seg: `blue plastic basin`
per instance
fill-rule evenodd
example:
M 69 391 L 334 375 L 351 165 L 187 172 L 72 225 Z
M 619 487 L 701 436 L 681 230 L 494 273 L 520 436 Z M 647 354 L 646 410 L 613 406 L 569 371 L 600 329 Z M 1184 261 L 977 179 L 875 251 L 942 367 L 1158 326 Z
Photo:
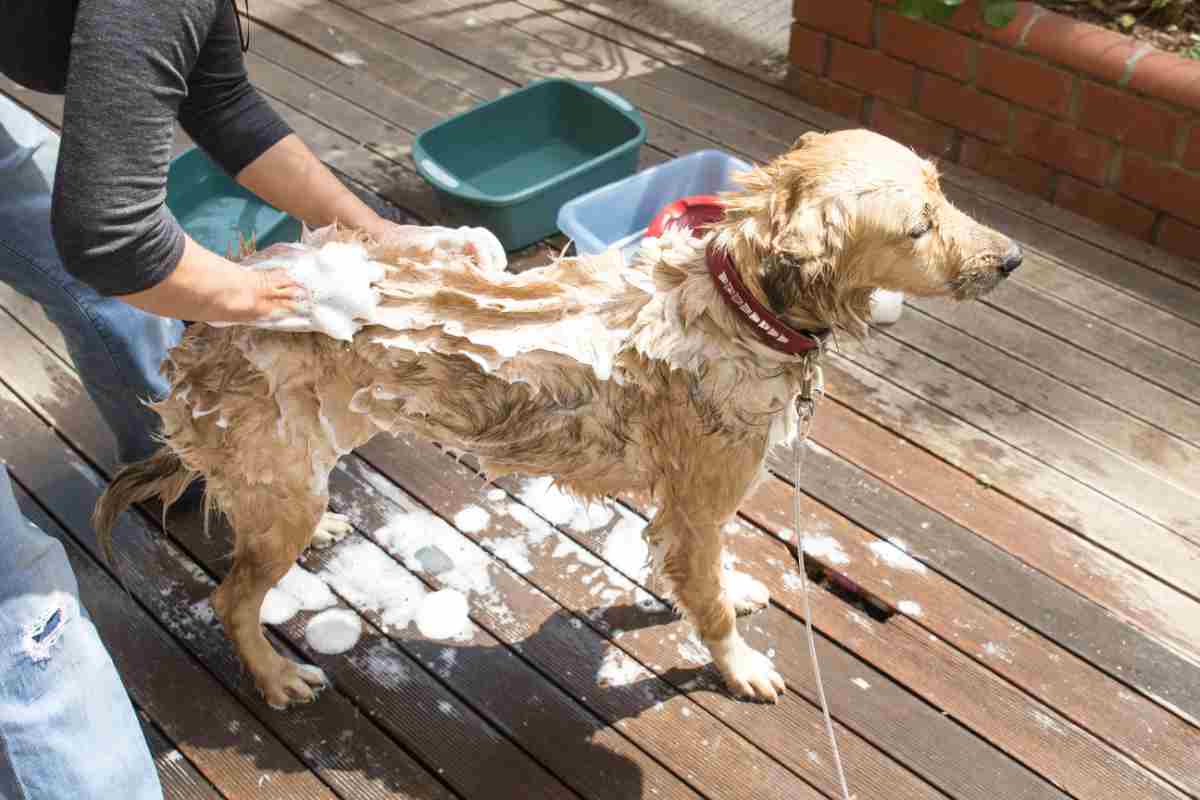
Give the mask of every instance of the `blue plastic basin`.
M 168 171 L 166 204 L 188 235 L 198 243 L 222 256 L 237 255 L 241 238 L 254 241 L 259 249 L 278 242 L 299 240 L 301 233 L 301 222 L 268 204 L 235 182 L 201 150 L 193 147 L 173 159 Z
M 540 80 L 503 97 L 471 109 L 419 134 L 412 148 L 417 171 L 433 185 L 448 223 L 489 228 L 508 250 L 522 248 L 556 232 L 558 211 L 568 200 L 629 175 L 637 168 L 638 151 L 647 134 L 640 113 L 626 100 L 604 88 L 569 80 Z
M 752 169 L 750 164 L 727 153 L 716 150 L 702 150 L 663 163 L 574 199 L 564 205 L 558 214 L 558 227 L 573 241 L 579 254 L 596 254 L 612 248 L 621 249 L 626 258 L 637 249 L 651 220 L 665 206 L 683 197 L 718 193 L 739 188 L 733 179 L 734 174 Z

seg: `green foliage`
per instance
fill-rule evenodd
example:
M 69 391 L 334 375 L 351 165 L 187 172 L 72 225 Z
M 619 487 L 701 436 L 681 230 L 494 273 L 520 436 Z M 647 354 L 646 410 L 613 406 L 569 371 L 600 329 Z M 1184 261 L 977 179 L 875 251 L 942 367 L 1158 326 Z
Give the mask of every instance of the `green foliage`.
M 908 17 L 936 22 L 943 22 L 949 20 L 964 0 L 900 0 L 898 5 L 899 11 Z M 985 22 L 996 27 L 1004 27 L 1015 17 L 1017 10 L 1016 0 L 982 0 L 982 11 Z

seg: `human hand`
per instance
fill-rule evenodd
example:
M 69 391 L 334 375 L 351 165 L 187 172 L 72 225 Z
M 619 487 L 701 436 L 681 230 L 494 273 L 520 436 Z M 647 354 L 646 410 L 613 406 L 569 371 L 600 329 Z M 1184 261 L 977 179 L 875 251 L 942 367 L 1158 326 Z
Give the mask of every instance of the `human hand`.
M 287 270 L 270 268 L 258 270 L 248 270 L 207 250 L 188 238 L 180 262 L 168 277 L 150 289 L 120 297 L 125 302 L 159 316 L 205 322 L 244 323 L 292 317 L 308 302 L 308 292 Z

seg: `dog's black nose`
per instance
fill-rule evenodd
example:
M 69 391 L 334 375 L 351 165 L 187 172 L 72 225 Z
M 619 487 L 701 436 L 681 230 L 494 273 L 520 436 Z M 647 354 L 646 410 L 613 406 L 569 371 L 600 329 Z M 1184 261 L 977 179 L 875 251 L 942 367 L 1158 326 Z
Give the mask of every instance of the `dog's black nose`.
M 1014 244 L 1004 256 L 999 268 L 1003 274 L 1008 275 L 1015 271 L 1021 264 L 1023 260 L 1023 253 L 1020 247 Z

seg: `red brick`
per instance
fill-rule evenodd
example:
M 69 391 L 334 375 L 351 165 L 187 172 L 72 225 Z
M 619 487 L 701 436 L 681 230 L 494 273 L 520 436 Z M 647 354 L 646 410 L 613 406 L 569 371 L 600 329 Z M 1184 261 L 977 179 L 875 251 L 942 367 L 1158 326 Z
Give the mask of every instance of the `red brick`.
M 1034 3 L 1026 2 L 1019 2 L 1015 17 L 1005 26 L 997 28 L 982 21 L 977 30 L 985 39 L 1014 48 L 1025 33 L 1038 7 Z
M 979 0 L 965 0 L 954 12 L 946 23 L 948 27 L 966 33 L 976 33 L 984 25 L 981 14 L 981 8 Z
M 1122 197 L 1112 191 L 1098 188 L 1065 174 L 1059 176 L 1054 202 L 1058 205 L 1144 240 L 1150 240 L 1156 212 Z
M 862 48 L 834 38 L 831 43 L 831 55 L 829 77 L 875 96 L 882 97 L 904 106 L 911 106 L 913 98 L 916 68 L 875 50 Z
M 856 123 L 861 123 L 864 94 L 834 83 L 818 76 L 792 68 L 786 78 L 786 85 L 789 90 L 811 104 L 829 110 L 846 117 Z
M 1200 60 L 1192 59 L 1155 50 L 1138 61 L 1127 84 L 1130 88 L 1193 110 L 1200 110 Z
M 1123 157 L 1119 186 L 1121 193 L 1194 224 L 1200 224 L 1200 203 L 1196 202 L 1200 195 L 1200 176 L 1189 173 L 1134 152 L 1126 152 Z
M 1032 194 L 1050 199 L 1052 170 L 1031 160 L 1015 155 L 984 141 L 971 137 L 964 137 L 961 146 L 960 163 L 969 168 L 998 179 Z
M 876 101 L 869 124 L 871 128 L 891 138 L 910 146 L 925 155 L 943 158 L 947 157 L 953 147 L 954 131 L 950 128 L 882 101 Z
M 1127 36 L 1051 12 L 1039 17 L 1026 36 L 1024 48 L 1051 61 L 1112 82 L 1117 82 L 1124 73 L 1126 63 L 1135 53 L 1140 43 Z
M 1115 146 L 1111 143 L 1089 133 L 1040 115 L 1018 110 L 1015 117 L 1013 147 L 1016 152 L 1097 184 L 1103 184 Z
M 1183 166 L 1189 169 L 1196 170 L 1200 170 L 1200 120 L 1193 120 L 1191 131 L 1186 143 L 1182 162 Z
M 1183 114 L 1143 99 L 1128 92 L 1085 81 L 1081 85 L 1079 116 L 1079 125 L 1092 131 L 1123 141 L 1126 145 L 1163 158 L 1171 157 L 1179 129 L 1183 122 Z
M 1008 131 L 1009 105 L 1002 100 L 983 94 L 960 83 L 933 74 L 925 73 L 917 105 L 919 111 L 927 116 L 989 140 L 999 142 L 1007 139 Z
M 965 81 L 970 78 L 970 55 L 975 43 L 972 39 L 941 27 L 912 20 L 898 13 L 883 11 L 880 17 L 880 47 L 890 55 L 918 64 L 924 68 L 947 74 Z
M 1164 218 L 1157 237 L 1157 243 L 1166 250 L 1193 259 L 1200 259 L 1200 229 L 1169 216 Z M 1196 268 L 1200 271 L 1200 263 Z
M 793 19 L 809 27 L 825 31 L 866 46 L 872 46 L 872 30 L 873 8 L 872 3 L 867 0 L 793 0 Z
M 976 86 L 1033 108 L 1058 116 L 1067 116 L 1069 109 L 1073 76 L 1063 71 L 1012 52 L 982 44 L 979 49 Z
M 808 72 L 819 75 L 824 73 L 829 35 L 808 29 L 798 24 L 793 24 L 789 46 L 789 59 L 790 63 Z

